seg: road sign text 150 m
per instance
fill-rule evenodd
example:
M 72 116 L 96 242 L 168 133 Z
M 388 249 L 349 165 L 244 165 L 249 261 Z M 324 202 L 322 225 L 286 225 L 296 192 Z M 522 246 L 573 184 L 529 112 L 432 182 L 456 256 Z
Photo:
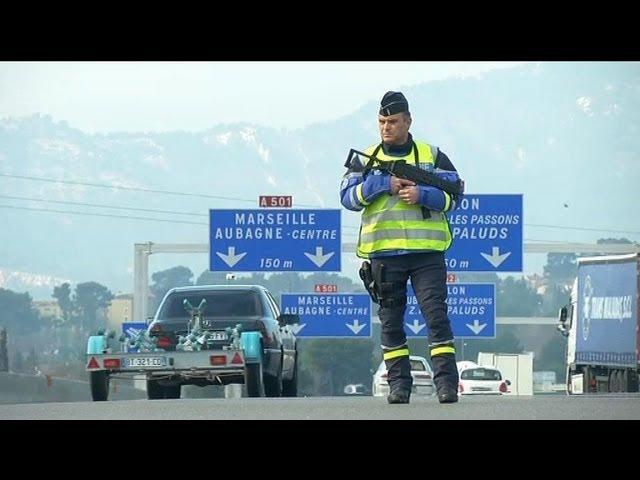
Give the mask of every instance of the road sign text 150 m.
M 260 268 L 274 268 L 291 269 L 293 266 L 293 262 L 290 260 L 286 260 L 282 261 L 278 258 L 260 258 Z
M 454 268 L 467 269 L 469 266 L 469 261 L 463 260 L 458 260 L 454 258 L 446 258 L 445 261 L 447 269 L 456 269 Z

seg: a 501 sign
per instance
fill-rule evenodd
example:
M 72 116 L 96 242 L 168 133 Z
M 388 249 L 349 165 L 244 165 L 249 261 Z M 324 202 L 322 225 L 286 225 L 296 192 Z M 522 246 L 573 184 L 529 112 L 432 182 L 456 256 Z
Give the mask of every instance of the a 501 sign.
M 259 196 L 259 207 L 285 208 L 292 208 L 292 196 Z

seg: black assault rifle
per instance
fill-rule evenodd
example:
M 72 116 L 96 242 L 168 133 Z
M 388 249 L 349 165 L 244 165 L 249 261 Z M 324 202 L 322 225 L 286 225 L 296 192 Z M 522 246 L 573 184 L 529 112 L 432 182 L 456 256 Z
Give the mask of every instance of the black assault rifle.
M 434 173 L 429 172 L 418 167 L 407 164 L 405 160 L 385 161 L 351 148 L 344 166 L 356 172 L 361 172 L 364 174 L 373 169 L 387 172 L 397 177 L 412 181 L 418 184 L 436 187 L 450 194 L 461 195 L 464 190 L 464 183 L 460 180 L 453 182 L 443 180 Z

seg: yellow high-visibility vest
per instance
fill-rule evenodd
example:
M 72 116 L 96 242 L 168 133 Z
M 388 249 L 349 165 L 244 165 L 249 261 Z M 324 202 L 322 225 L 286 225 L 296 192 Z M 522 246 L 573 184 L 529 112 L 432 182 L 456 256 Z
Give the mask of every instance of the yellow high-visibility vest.
M 382 194 L 363 209 L 357 249 L 357 257 L 368 258 L 371 253 L 393 250 L 417 250 L 446 251 L 451 244 L 452 238 L 447 218 L 444 213 L 430 210 L 430 218 L 424 218 L 420 205 L 409 205 L 402 201 L 397 195 Z M 387 156 L 378 144 L 368 147 L 364 152 L 369 155 L 373 154 L 381 160 L 394 160 L 405 159 L 407 164 L 416 165 L 416 159 L 419 164 L 435 164 L 436 147 L 432 147 L 428 144 L 414 140 L 415 146 L 409 154 L 403 157 Z M 450 196 L 445 191 L 445 211 L 448 207 L 451 200 Z M 358 189 L 361 202 L 364 203 L 360 189 Z

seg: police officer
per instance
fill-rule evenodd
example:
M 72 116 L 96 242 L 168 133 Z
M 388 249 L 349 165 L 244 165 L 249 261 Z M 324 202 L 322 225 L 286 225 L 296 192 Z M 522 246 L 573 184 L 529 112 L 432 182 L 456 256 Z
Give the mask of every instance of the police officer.
M 346 209 L 363 212 L 356 256 L 370 260 L 372 273 L 379 302 L 378 312 L 381 323 L 381 343 L 390 389 L 387 399 L 389 403 L 408 403 L 413 382 L 404 326 L 407 284 L 410 279 L 422 312 L 428 323 L 429 349 L 437 395 L 440 403 L 457 402 L 458 376 L 455 357 L 454 340 L 445 302 L 447 296 L 445 254 L 452 241 L 446 213 L 456 208 L 460 199 L 435 187 L 422 185 L 375 170 L 369 170 L 366 174 L 351 168 L 344 175 L 341 186 L 341 202 Z M 458 181 L 456 169 L 446 155 L 435 146 L 414 139 L 409 131 L 412 121 L 407 99 L 401 92 L 388 91 L 382 98 L 378 118 L 379 128 L 382 142 L 368 147 L 364 153 L 385 160 L 405 159 L 407 163 L 433 172 L 447 181 Z

